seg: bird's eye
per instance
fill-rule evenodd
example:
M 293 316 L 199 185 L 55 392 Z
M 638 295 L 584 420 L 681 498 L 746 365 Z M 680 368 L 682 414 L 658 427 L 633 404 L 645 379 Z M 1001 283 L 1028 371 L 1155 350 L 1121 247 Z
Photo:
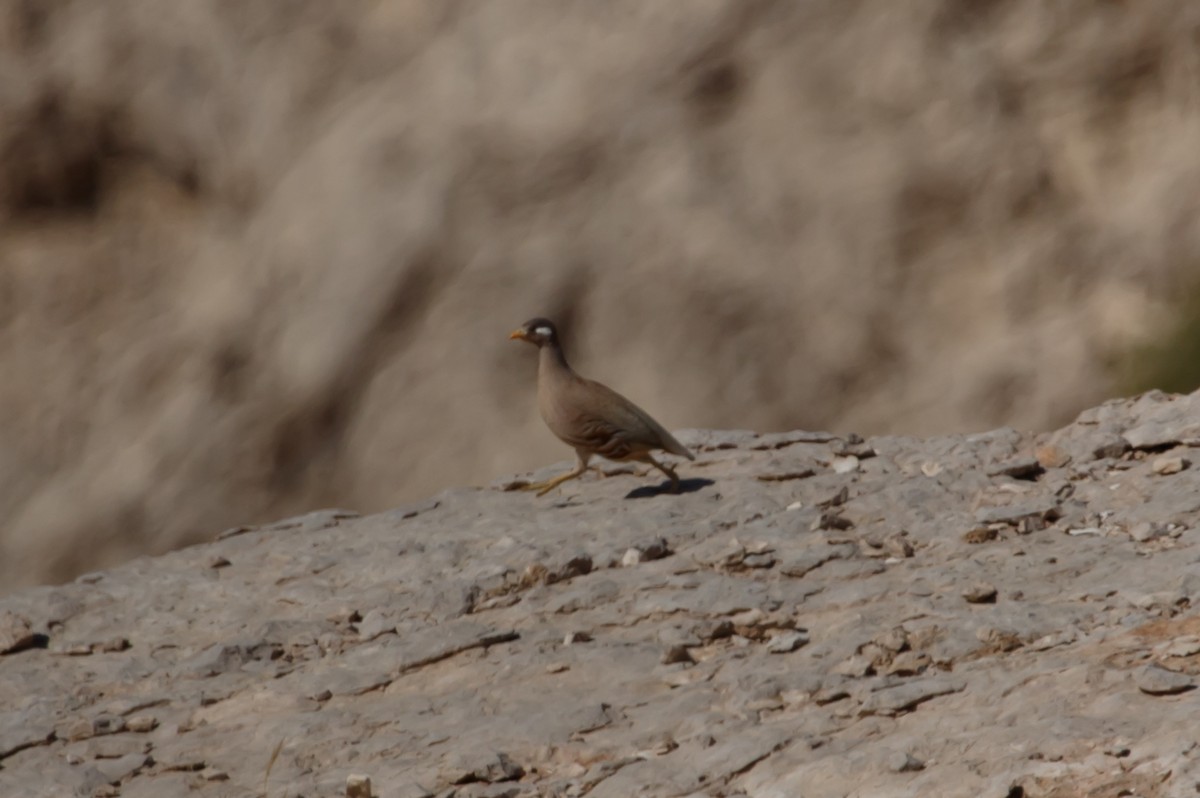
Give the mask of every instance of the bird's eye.
M 551 334 L 551 330 L 547 327 L 542 326 L 535 328 L 534 332 L 538 335 L 544 337 L 549 337 Z

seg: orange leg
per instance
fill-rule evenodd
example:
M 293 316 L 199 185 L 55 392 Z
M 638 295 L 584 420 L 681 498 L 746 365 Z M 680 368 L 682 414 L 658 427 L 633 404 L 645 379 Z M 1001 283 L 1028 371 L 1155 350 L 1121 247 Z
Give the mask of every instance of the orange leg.
M 587 471 L 590 455 L 577 451 L 577 463 L 575 468 L 571 471 L 540 483 L 532 483 L 521 488 L 527 491 L 534 490 L 538 491 L 537 496 L 542 496 L 549 492 L 562 483 L 579 477 Z

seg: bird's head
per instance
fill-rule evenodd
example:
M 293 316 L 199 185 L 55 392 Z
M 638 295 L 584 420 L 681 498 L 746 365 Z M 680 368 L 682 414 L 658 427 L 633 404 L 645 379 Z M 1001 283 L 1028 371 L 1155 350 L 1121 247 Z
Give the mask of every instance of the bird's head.
M 530 320 L 510 333 L 509 338 L 523 340 L 541 347 L 545 345 L 558 343 L 557 331 L 553 323 L 547 319 L 539 317 Z

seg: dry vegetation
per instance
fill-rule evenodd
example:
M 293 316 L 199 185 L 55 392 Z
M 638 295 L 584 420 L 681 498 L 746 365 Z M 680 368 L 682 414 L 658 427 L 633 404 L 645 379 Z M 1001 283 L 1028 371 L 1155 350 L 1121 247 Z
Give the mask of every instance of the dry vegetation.
M 1114 390 L 1112 363 L 1158 331 L 1200 258 L 1200 6 L 1186 1 L 913 0 L 909 2 L 709 0 L 691 3 L 254 0 L 5 0 L 0 6 L 0 486 L 0 588 L 52 578 L 208 536 L 221 527 L 331 503 L 365 510 L 567 456 L 535 418 L 529 352 L 504 340 L 509 328 L 536 313 L 560 317 L 580 368 L 621 388 L 671 426 L 930 431 L 998 426 L 1049 427 Z

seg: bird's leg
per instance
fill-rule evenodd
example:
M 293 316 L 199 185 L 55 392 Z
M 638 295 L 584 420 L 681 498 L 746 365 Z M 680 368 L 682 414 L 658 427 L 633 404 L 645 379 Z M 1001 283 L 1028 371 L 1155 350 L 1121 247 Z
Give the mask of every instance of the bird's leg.
M 670 493 L 678 493 L 680 488 L 680 480 L 675 471 L 671 467 L 657 461 L 651 455 L 647 454 L 646 459 L 649 463 L 660 470 L 668 476 L 671 480 Z
M 586 471 L 586 467 L 582 469 L 577 467 L 571 471 L 539 485 L 530 486 L 530 489 L 536 488 L 540 488 L 537 493 L 539 497 L 543 496 L 562 483 L 580 476 Z
M 578 477 L 584 474 L 587 470 L 588 456 L 584 454 L 577 452 L 577 463 L 575 468 L 571 471 L 553 478 L 547 481 L 539 483 L 532 483 L 523 487 L 522 490 L 538 490 L 537 496 L 542 496 L 564 482 Z

